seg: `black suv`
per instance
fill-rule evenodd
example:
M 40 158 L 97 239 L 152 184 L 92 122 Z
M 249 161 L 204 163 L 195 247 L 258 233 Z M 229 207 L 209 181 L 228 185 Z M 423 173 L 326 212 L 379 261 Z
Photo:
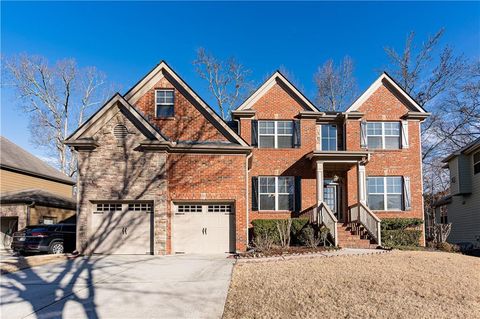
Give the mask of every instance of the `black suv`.
M 76 225 L 72 224 L 54 224 L 50 225 L 35 225 L 29 226 L 13 234 L 13 239 L 11 247 L 13 251 L 23 253 L 30 253 L 47 252 L 53 254 L 61 254 L 65 252 L 71 252 L 75 250 L 76 238 Z

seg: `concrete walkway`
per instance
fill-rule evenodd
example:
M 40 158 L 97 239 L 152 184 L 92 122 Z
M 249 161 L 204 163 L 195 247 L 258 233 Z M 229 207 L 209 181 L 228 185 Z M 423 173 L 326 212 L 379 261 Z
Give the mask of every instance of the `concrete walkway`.
M 233 261 L 222 256 L 191 256 L 118 256 L 79 258 L 51 265 L 44 265 L 2 276 L 0 291 L 0 315 L 1 319 L 20 318 L 221 318 L 230 281 Z

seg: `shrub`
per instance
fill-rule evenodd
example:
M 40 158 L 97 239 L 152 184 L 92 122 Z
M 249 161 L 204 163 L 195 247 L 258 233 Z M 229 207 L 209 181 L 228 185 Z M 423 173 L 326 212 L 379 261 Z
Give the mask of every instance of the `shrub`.
M 326 241 L 329 230 L 326 226 L 322 226 L 317 232 L 313 225 L 308 225 L 302 229 L 300 234 L 299 236 L 299 240 L 302 245 L 312 248 L 314 248 L 320 245 L 320 243 L 323 243 L 324 247 L 326 245 Z
M 423 233 L 419 230 L 403 229 L 396 229 L 392 230 L 382 230 L 382 245 L 386 247 L 409 246 L 419 246 L 419 242 L 422 234 Z
M 315 230 L 312 226 L 308 225 L 310 226 L 303 228 L 299 236 L 299 240 L 302 245 L 313 248 L 317 247 L 321 242 L 321 238 L 317 237 L 316 234 Z
M 283 220 L 277 220 L 276 222 L 276 226 L 277 228 L 280 241 L 280 245 L 283 247 L 287 247 L 290 246 L 291 232 L 292 219 L 290 217 L 289 219 Z
M 460 247 L 457 245 L 452 244 L 445 242 L 440 242 L 442 243 L 438 243 L 436 246 L 437 249 L 446 252 L 458 252 L 460 251 Z
M 268 251 L 272 248 L 274 244 L 274 240 L 273 238 L 269 236 L 269 234 L 265 232 L 260 234 L 254 238 L 253 243 L 256 248 L 261 251 Z
M 294 245 L 298 245 L 302 244 L 300 239 L 303 229 L 309 226 L 309 219 L 305 218 L 294 218 L 292 219 L 291 232 L 291 243 Z
M 414 218 L 385 218 L 387 219 L 382 219 L 381 226 L 382 230 L 395 230 L 411 228 L 415 228 L 423 224 L 423 220 L 422 219 Z
M 268 238 L 273 241 L 273 245 L 281 245 L 281 241 L 277 225 L 278 219 L 264 219 L 260 220 L 256 220 L 252 221 L 253 229 L 254 245 L 256 238 L 260 237 L 264 238 Z M 292 218 L 291 221 L 291 228 L 290 234 L 292 243 L 299 243 L 299 238 L 301 231 L 309 222 L 309 220 L 304 218 Z
M 280 240 L 278 234 L 278 232 L 276 226 L 276 220 L 268 219 L 264 219 L 266 220 L 256 220 L 252 221 L 253 228 L 254 240 L 255 240 L 260 237 L 264 238 L 268 237 L 272 240 L 274 244 L 279 245 Z

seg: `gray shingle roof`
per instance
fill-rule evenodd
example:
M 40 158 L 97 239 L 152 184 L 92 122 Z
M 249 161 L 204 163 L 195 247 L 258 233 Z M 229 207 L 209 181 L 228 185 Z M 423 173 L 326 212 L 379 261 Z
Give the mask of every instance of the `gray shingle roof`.
M 75 184 L 74 180 L 46 163 L 25 150 L 4 137 L 0 136 L 0 167 L 27 173 L 48 179 L 54 180 L 71 185 Z
M 7 192 L 0 194 L 0 204 L 17 204 L 21 203 L 30 204 L 34 202 L 37 205 L 52 207 L 71 209 L 74 210 L 76 207 L 76 203 L 74 199 L 62 196 L 38 189 L 27 189 L 29 190 L 24 190 L 9 192 Z

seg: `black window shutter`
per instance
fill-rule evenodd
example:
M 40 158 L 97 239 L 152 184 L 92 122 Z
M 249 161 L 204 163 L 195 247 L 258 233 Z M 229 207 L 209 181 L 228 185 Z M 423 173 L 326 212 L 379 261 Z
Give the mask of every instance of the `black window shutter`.
M 258 121 L 256 120 L 252 120 L 251 123 L 251 146 L 255 146 L 254 147 L 258 146 Z
M 252 178 L 252 206 L 251 210 L 254 211 L 258 211 L 258 177 L 254 176 Z
M 302 203 L 301 196 L 301 178 L 300 176 L 296 176 L 295 179 L 295 193 L 294 197 L 295 207 L 295 212 L 300 212 L 301 210 Z
M 293 133 L 293 137 L 294 141 L 293 145 L 295 148 L 299 148 L 301 145 L 301 121 L 299 120 L 294 120 L 293 123 L 293 129 L 294 127 Z

